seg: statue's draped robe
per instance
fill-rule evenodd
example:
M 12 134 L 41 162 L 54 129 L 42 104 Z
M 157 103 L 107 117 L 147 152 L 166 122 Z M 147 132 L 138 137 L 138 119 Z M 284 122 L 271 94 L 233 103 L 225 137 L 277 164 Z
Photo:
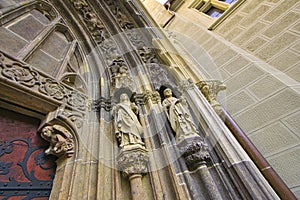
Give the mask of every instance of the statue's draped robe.
M 191 116 L 187 108 L 183 106 L 183 102 L 181 100 L 174 97 L 168 97 L 170 98 L 166 98 L 163 102 L 163 105 L 167 113 L 172 129 L 175 131 L 176 135 L 176 141 L 178 141 L 183 138 L 181 137 L 198 134 L 195 126 L 191 118 Z
M 130 103 L 121 103 L 116 106 L 115 113 L 115 131 L 116 137 L 117 137 L 121 147 L 128 145 L 137 144 L 144 144 L 141 140 L 141 134 L 143 133 L 143 129 L 137 117 L 133 111 L 132 111 Z

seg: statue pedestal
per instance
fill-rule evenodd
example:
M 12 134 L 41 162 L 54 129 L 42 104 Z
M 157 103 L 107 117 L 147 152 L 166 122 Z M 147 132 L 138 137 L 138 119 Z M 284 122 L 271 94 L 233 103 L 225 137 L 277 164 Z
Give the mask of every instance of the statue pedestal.
M 117 158 L 118 166 L 119 170 L 121 171 L 123 176 L 128 177 L 130 182 L 132 197 L 133 200 L 138 200 L 143 199 L 144 195 L 143 196 L 142 179 L 142 175 L 148 172 L 148 162 L 149 158 L 148 156 L 148 152 L 145 148 L 145 147 L 139 144 L 134 144 L 136 145 L 129 145 L 123 148 Z
M 189 169 L 193 170 L 200 166 L 198 165 L 205 164 L 210 158 L 210 156 L 208 150 L 208 146 L 203 142 L 199 136 L 192 136 L 190 137 L 186 137 L 178 142 L 177 146 L 179 150 L 182 154 Z

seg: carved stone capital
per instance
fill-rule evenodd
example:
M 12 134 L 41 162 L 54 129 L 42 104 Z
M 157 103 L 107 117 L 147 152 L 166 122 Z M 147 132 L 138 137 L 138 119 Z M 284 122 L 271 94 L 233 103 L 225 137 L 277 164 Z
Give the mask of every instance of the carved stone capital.
M 198 167 L 199 165 L 204 164 L 210 159 L 210 157 L 207 144 L 206 143 L 202 141 L 200 137 L 193 137 L 181 142 L 177 144 L 178 147 L 189 169 L 192 170 Z
M 59 157 L 65 155 L 69 157 L 74 153 L 74 141 L 71 133 L 64 127 L 56 124 L 56 125 L 49 126 L 45 126 L 41 131 L 41 137 L 47 141 L 51 143 L 50 144 L 49 148 L 45 150 L 46 155 L 47 154 L 51 154 Z
M 226 89 L 226 87 L 221 81 L 217 80 L 208 80 L 204 81 L 201 81 L 195 84 L 197 85 L 197 86 L 208 101 L 212 106 L 218 115 L 222 115 L 222 108 L 220 104 L 217 100 L 217 96 L 219 92 Z
M 130 149 L 126 149 L 125 151 L 121 151 L 117 158 L 118 168 L 122 173 L 123 176 L 128 177 L 134 174 L 144 174 L 148 172 L 148 165 L 149 157 L 147 153 L 147 151 L 144 147 L 137 145 L 137 146 Z

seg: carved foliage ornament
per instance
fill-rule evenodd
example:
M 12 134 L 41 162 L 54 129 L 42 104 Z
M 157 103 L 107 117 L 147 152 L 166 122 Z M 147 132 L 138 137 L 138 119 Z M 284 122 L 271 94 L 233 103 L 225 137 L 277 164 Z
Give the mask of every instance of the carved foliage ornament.
M 4 53 L 0 52 L 0 65 L 1 71 L 0 78 L 4 78 L 27 87 L 35 91 L 43 94 L 56 100 L 63 101 L 67 103 L 67 105 L 82 111 L 85 111 L 88 103 L 88 98 L 83 94 L 76 91 L 64 84 L 44 75 L 40 73 L 32 67 L 26 64 L 11 59 L 7 56 Z
M 42 129 L 41 133 L 41 137 L 47 141 L 51 143 L 50 144 L 49 148 L 45 150 L 46 155 L 47 154 L 51 154 L 59 157 L 65 155 L 70 156 L 74 153 L 73 148 L 74 150 L 74 142 L 73 138 L 71 134 L 65 127 L 58 125 L 54 125 L 52 126 L 46 126 Z

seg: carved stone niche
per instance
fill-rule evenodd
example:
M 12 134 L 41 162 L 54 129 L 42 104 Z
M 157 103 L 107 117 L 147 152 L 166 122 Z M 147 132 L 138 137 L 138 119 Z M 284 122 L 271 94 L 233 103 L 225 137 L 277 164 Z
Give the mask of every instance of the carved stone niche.
M 205 165 L 209 160 L 210 162 L 210 155 L 208 150 L 208 146 L 201 138 L 196 136 L 197 137 L 191 137 L 181 141 L 181 142 L 177 144 L 177 146 L 189 169 L 190 170 L 194 170 L 201 165 Z
M 38 131 L 41 135 L 41 137 L 50 143 L 49 147 L 45 150 L 45 153 L 54 155 L 58 157 L 70 157 L 74 154 L 75 144 L 75 140 L 74 136 L 76 128 L 76 126 L 70 123 L 67 117 L 63 115 L 64 111 L 60 108 L 58 108 L 58 109 L 54 111 L 49 113 L 38 129 Z

